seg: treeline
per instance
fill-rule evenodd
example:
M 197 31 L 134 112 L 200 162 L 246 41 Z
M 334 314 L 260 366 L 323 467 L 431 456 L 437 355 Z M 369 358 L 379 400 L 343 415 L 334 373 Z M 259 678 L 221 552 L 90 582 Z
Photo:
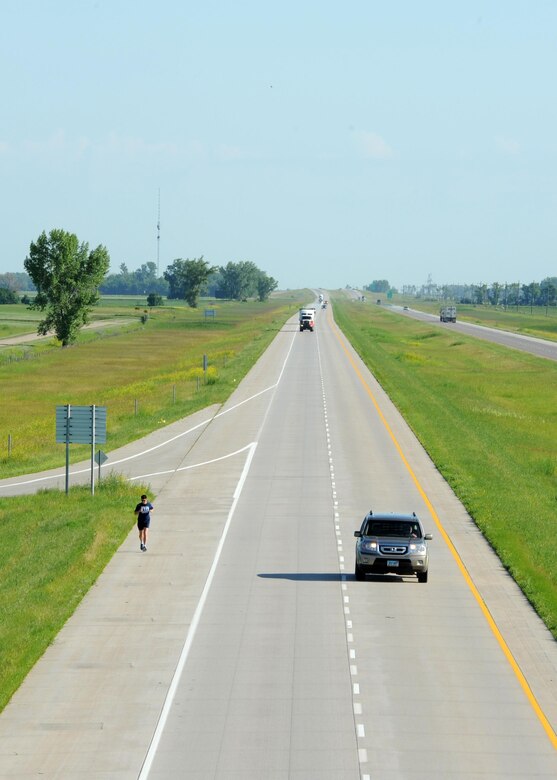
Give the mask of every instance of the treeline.
M 99 287 L 100 294 L 137 295 L 150 296 L 152 300 L 160 301 L 164 295 L 170 299 L 179 299 L 187 301 L 190 306 L 196 306 L 199 295 L 224 299 L 241 300 L 256 298 L 261 301 L 267 300 L 271 292 L 277 288 L 278 282 L 250 261 L 230 262 L 223 266 L 210 266 L 202 257 L 190 260 L 178 258 L 165 270 L 162 276 L 157 276 L 157 265 L 153 262 L 146 263 L 131 272 L 125 263 L 121 263 L 119 273 L 105 275 Z M 28 273 L 0 273 L 0 303 L 16 303 L 20 301 L 18 291 L 36 292 L 36 286 Z M 23 303 L 28 302 L 25 295 Z
M 19 290 L 22 291 L 35 291 L 36 288 L 30 276 L 24 272 L 9 272 L 7 273 L 0 274 L 0 289 L 6 289 L 15 292 Z
M 490 305 L 497 306 L 557 306 L 557 277 L 547 277 L 540 282 L 532 282 L 528 284 L 495 282 L 491 284 L 451 285 L 436 285 L 430 281 L 421 287 L 411 286 L 403 286 L 402 293 L 407 295 L 436 300 L 448 300 L 464 304 Z
M 136 295 L 155 294 L 173 299 L 186 300 L 191 306 L 197 306 L 197 297 L 202 296 L 240 300 L 256 297 L 262 301 L 266 300 L 272 291 L 277 288 L 278 282 L 256 266 L 253 262 L 245 261 L 236 263 L 230 262 L 225 266 L 211 266 L 202 257 L 191 259 L 176 259 L 164 272 L 162 276 L 157 277 L 157 269 L 154 261 L 145 264 L 131 273 L 125 263 L 120 265 L 120 273 L 108 275 L 100 286 L 100 292 L 104 294 Z

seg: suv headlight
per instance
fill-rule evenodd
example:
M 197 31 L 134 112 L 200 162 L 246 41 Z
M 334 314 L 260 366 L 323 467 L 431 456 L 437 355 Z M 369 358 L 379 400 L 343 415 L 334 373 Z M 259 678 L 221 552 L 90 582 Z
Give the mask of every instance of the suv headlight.
M 371 552 L 377 552 L 377 542 L 369 540 L 362 540 L 360 544 L 360 550 L 362 553 Z
M 422 542 L 418 542 L 420 543 L 410 543 L 409 547 L 409 551 L 412 553 L 421 554 L 425 554 L 427 550 L 426 544 Z

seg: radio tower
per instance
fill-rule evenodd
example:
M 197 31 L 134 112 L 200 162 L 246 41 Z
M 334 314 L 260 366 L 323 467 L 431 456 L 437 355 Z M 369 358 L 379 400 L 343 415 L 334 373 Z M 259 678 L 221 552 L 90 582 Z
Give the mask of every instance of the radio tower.
M 158 208 L 157 231 L 157 279 L 160 275 L 159 267 L 160 257 L 160 187 L 158 190 Z

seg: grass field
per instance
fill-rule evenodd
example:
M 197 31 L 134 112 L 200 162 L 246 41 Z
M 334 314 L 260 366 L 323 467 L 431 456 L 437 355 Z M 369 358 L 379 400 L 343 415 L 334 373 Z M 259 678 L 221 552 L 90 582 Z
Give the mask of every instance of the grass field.
M 557 364 L 415 321 L 381 307 L 348 302 L 344 296 L 335 296 L 335 320 L 409 423 L 435 463 L 551 631 L 557 638 L 557 550 L 553 538 L 557 505 L 557 407 L 556 402 Z
M 146 310 L 123 304 L 95 309 L 96 321 L 120 319 L 128 324 L 82 331 L 78 345 L 62 349 L 50 341 L 27 347 L 13 347 L 0 353 L 3 379 L 2 402 L 0 409 L 0 472 L 3 477 L 55 467 L 64 463 L 64 448 L 54 441 L 55 406 L 65 404 L 107 406 L 107 446 L 110 450 L 207 405 L 225 400 L 286 320 L 308 296 L 308 291 L 275 296 L 265 303 L 210 302 L 216 313 L 214 319 L 204 319 L 205 301 L 196 311 L 184 306 L 164 306 L 149 312 L 147 324 L 141 325 L 139 317 Z M 87 446 L 71 445 L 72 462 L 87 456 Z M 208 372 L 203 373 L 203 355 L 208 355 Z M 8 455 L 8 435 L 11 439 L 11 451 Z
M 40 314 L 29 310 L 27 306 L 23 304 L 5 304 L 0 306 L 0 340 L 22 334 L 35 332 L 40 318 Z

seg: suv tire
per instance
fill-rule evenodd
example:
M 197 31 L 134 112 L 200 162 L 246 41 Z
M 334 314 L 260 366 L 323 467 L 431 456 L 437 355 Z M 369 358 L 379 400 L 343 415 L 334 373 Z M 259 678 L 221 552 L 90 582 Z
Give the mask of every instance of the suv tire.
M 359 581 L 363 580 L 365 575 L 361 567 L 356 563 L 355 568 L 355 579 Z
M 427 571 L 425 572 L 421 572 L 417 573 L 417 577 L 419 582 L 422 583 L 427 583 L 428 579 L 428 573 Z

